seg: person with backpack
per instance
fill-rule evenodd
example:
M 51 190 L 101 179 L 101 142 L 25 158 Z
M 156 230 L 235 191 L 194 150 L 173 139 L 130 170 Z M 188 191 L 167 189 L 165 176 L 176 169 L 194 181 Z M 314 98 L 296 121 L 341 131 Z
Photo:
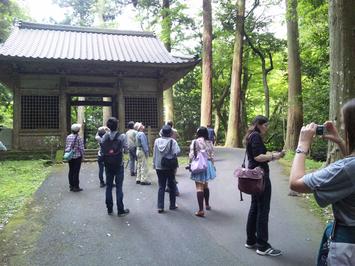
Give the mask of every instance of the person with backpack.
M 189 155 L 190 163 L 191 179 L 195 181 L 197 198 L 199 210 L 194 214 L 199 217 L 204 217 L 204 202 L 205 200 L 206 210 L 211 210 L 211 206 L 209 205 L 210 191 L 208 186 L 208 182 L 212 180 L 216 177 L 216 173 L 214 165 L 214 154 L 213 145 L 208 139 L 208 132 L 206 127 L 201 126 L 197 130 L 196 139 L 191 142 Z M 205 161 L 206 168 L 202 169 L 193 169 L 193 160 L 197 160 L 197 158 L 203 158 Z
M 71 127 L 71 132 L 72 133 L 67 136 L 66 141 L 65 152 L 69 152 L 70 150 L 74 150 L 74 153 L 72 157 L 68 162 L 69 166 L 69 171 L 68 175 L 69 183 L 69 187 L 70 191 L 75 192 L 79 192 L 83 190 L 79 185 L 79 174 L 81 166 L 83 155 L 84 157 L 84 144 L 82 139 L 78 134 L 80 130 L 81 126 L 80 124 L 73 124 Z
M 176 155 L 181 152 L 177 142 L 172 136 L 172 128 L 168 125 L 164 125 L 161 131 L 162 136 L 156 139 L 154 144 L 153 157 L 153 167 L 156 171 L 158 178 L 159 187 L 158 192 L 158 201 L 157 205 L 158 209 L 158 213 L 164 213 L 164 191 L 167 183 L 168 183 L 170 203 L 169 210 L 174 210 L 177 208 L 176 204 L 176 188 L 175 173 L 178 166 Z M 167 159 L 169 165 L 164 165 L 164 159 Z
M 256 249 L 256 253 L 260 255 L 274 256 L 278 256 L 282 254 L 280 250 L 273 248 L 268 241 L 268 225 L 270 208 L 271 194 L 271 184 L 269 174 L 269 167 L 268 163 L 272 161 L 277 160 L 284 156 L 284 152 L 268 152 L 264 143 L 263 139 L 268 129 L 268 118 L 261 115 L 259 115 L 254 118 L 251 126 L 250 126 L 244 139 L 246 146 L 246 151 L 248 159 L 248 168 L 253 169 L 260 166 L 264 172 L 264 181 L 265 187 L 263 192 L 259 194 L 255 194 L 251 195 L 251 203 L 249 211 L 246 229 L 247 237 L 245 247 L 249 249 Z
M 144 132 L 145 126 L 141 123 L 137 122 L 136 124 L 135 122 L 135 128 L 138 132 L 136 136 L 137 156 L 137 169 L 136 184 L 147 185 L 151 185 L 151 183 L 148 179 L 148 170 L 147 159 L 149 155 L 149 150 L 148 141 L 147 137 Z
M 103 136 L 101 143 L 101 152 L 103 156 L 104 163 L 106 175 L 106 199 L 105 201 L 107 209 L 108 214 L 112 216 L 113 210 L 113 199 L 112 194 L 113 182 L 115 179 L 116 187 L 116 192 L 117 214 L 120 217 L 127 215 L 129 213 L 129 209 L 124 209 L 123 198 L 123 191 L 122 189 L 124 177 L 123 155 L 123 151 L 126 141 L 126 137 L 124 134 L 120 134 L 117 130 L 118 126 L 118 120 L 114 117 L 110 117 L 105 125 L 111 130 Z

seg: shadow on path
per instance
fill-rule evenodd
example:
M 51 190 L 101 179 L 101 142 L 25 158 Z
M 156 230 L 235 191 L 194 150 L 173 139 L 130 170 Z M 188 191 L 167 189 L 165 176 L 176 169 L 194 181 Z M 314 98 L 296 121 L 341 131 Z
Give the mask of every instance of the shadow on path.
M 78 193 L 68 192 L 67 165 L 57 167 L 36 193 L 34 201 L 29 205 L 22 218 L 9 223 L 0 234 L 2 239 L 7 240 L 1 244 L 1 262 L 5 265 L 266 265 L 314 265 L 315 258 L 322 230 L 320 222 L 302 206 L 302 200 L 288 196 L 288 178 L 283 175 L 277 162 L 271 163 L 271 177 L 273 188 L 269 227 L 270 243 L 283 251 L 283 255 L 276 258 L 258 256 L 254 250 L 244 249 L 246 220 L 251 197 L 245 195 L 243 202 L 239 201 L 239 194 L 236 181 L 232 175 L 234 168 L 241 164 L 245 150 L 235 149 L 216 148 L 216 165 L 218 177 L 210 185 L 212 210 L 206 213 L 205 219 L 193 216 L 197 206 L 195 187 L 184 167 L 179 168 L 177 177 L 181 194 L 177 199 L 178 209 L 160 214 L 156 212 L 157 192 L 158 186 L 155 172 L 151 169 L 150 176 L 153 182 L 151 186 L 136 185 L 134 178 L 126 173 L 124 184 L 124 202 L 131 212 L 127 217 L 107 216 L 104 200 L 104 189 L 99 188 L 96 163 L 83 164 L 80 176 L 81 185 L 85 191 Z M 168 209 L 168 194 L 166 194 L 165 209 Z

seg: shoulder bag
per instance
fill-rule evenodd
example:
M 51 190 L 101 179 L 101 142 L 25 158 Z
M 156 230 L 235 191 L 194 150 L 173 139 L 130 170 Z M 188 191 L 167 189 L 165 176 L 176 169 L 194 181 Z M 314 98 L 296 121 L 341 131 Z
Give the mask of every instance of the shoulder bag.
M 68 161 L 72 159 L 75 153 L 75 149 L 74 148 L 76 140 L 78 135 L 77 134 L 72 144 L 71 145 L 70 151 L 64 153 L 63 157 L 63 161 L 64 160 Z
M 205 150 L 196 151 L 196 140 L 195 140 L 193 145 L 194 149 L 194 157 L 192 161 L 190 167 L 190 172 L 191 170 L 192 174 L 196 174 L 201 173 L 206 171 L 208 167 L 208 158 L 207 154 Z
M 175 170 L 177 167 L 178 169 L 178 160 L 176 154 L 175 155 L 174 153 L 172 158 L 167 158 L 163 156 L 161 161 L 161 165 L 164 169 Z M 167 155 L 171 153 L 172 149 L 172 146 L 173 140 L 170 140 L 170 144 L 169 153 L 168 151 Z
M 245 162 L 247 154 L 247 150 L 246 149 L 244 159 L 242 164 L 241 167 L 237 167 L 234 172 L 234 176 L 238 179 L 238 188 L 240 191 L 240 200 L 243 201 L 242 192 L 248 194 L 252 195 L 261 193 L 263 192 L 265 187 L 264 180 L 264 172 L 262 168 L 261 167 L 257 167 L 253 169 L 249 169 L 245 167 Z

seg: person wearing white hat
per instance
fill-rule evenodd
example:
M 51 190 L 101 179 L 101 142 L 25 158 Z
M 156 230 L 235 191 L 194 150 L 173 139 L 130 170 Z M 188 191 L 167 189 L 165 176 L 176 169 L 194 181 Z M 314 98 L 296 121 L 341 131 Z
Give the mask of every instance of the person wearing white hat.
M 74 150 L 74 154 L 72 158 L 68 161 L 69 167 L 68 180 L 69 178 L 69 185 L 70 191 L 77 192 L 84 190 L 79 186 L 79 174 L 81 166 L 82 159 L 84 155 L 84 146 L 82 138 L 78 134 L 80 130 L 81 126 L 81 124 L 73 124 L 71 127 L 71 132 L 72 133 L 67 136 L 66 141 L 65 152 L 69 152 L 70 150 Z
M 145 126 L 141 123 L 137 122 L 136 124 L 135 122 L 135 128 L 138 132 L 136 136 L 137 158 L 137 169 L 136 184 L 147 185 L 151 185 L 151 182 L 149 182 L 148 177 L 148 169 L 147 160 L 149 153 L 148 139 L 144 132 Z

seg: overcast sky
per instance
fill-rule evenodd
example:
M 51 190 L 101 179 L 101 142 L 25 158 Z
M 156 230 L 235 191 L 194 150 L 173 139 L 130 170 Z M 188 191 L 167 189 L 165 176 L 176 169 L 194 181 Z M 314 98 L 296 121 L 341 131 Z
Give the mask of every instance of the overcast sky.
M 48 19 L 51 17 L 57 21 L 60 21 L 64 19 L 64 10 L 60 8 L 56 5 L 52 3 L 52 0 L 20 0 L 29 12 L 31 17 L 35 19 L 38 23 L 47 23 L 51 20 Z M 282 24 L 284 16 L 284 9 L 282 5 L 278 8 L 274 7 L 270 9 L 263 10 L 259 9 L 259 13 L 264 11 L 273 16 L 273 19 L 276 21 L 270 27 L 270 31 L 275 32 L 277 37 L 281 38 L 285 38 L 286 34 L 286 26 Z M 124 30 L 141 30 L 139 24 L 134 21 L 134 17 L 133 8 L 131 4 L 123 13 L 124 14 L 120 20 L 124 22 L 119 25 L 117 29 Z M 202 7 L 202 0 L 189 0 L 187 1 L 191 14 L 197 14 Z

